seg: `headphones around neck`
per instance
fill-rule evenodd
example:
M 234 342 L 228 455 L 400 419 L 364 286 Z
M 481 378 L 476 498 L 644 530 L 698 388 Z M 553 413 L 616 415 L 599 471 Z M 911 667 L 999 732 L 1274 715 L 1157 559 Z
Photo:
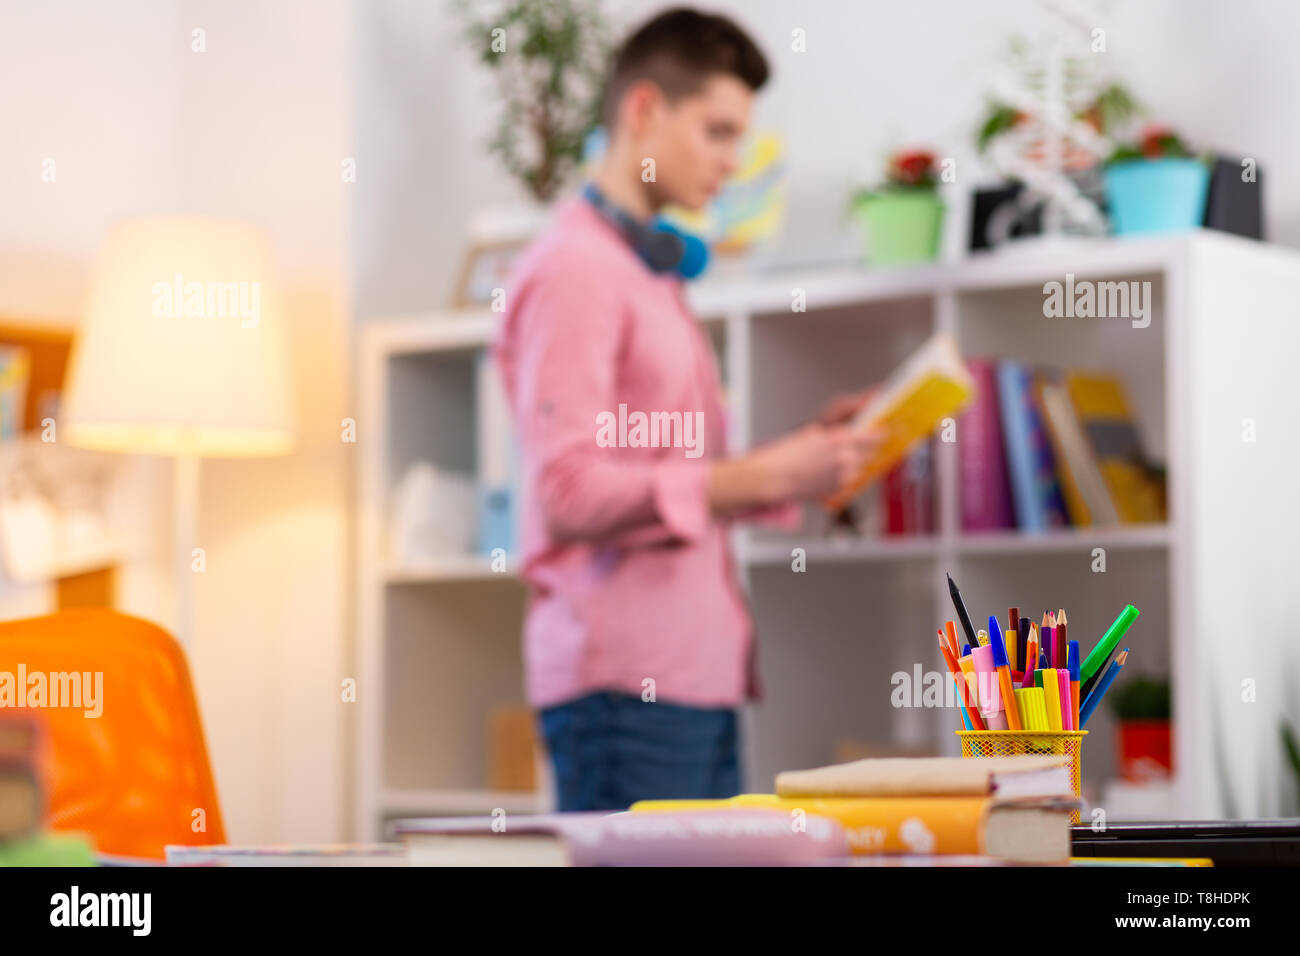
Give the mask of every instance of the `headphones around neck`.
M 592 183 L 588 182 L 583 187 L 582 196 L 612 225 L 621 233 L 646 266 L 656 274 L 674 273 L 682 279 L 691 280 L 702 274 L 707 266 L 709 257 L 708 247 L 699 237 L 683 231 L 658 216 L 646 224 L 611 201 Z

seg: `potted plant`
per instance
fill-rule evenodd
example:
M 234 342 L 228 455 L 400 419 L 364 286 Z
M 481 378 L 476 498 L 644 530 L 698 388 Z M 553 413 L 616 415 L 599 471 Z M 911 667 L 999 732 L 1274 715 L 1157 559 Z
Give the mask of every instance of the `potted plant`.
M 895 265 L 934 261 L 938 256 L 944 211 L 944 204 L 937 192 L 938 180 L 936 159 L 933 153 L 922 149 L 895 153 L 888 162 L 884 187 L 872 190 L 861 190 L 854 195 L 851 203 L 867 234 L 868 247 L 867 258 L 874 265 Z
M 463 35 L 476 59 L 496 78 L 499 116 L 485 147 L 522 186 L 527 198 L 478 208 L 466 220 L 466 245 L 456 296 L 457 305 L 484 303 L 515 254 L 544 227 L 554 201 L 579 169 L 588 133 L 598 124 L 603 75 L 610 47 L 608 29 L 597 0 L 450 0 L 463 25 Z
M 1176 134 L 1163 127 L 1148 127 L 1138 143 L 1120 145 L 1106 161 L 1103 177 L 1113 231 L 1116 235 L 1177 231 L 1199 227 L 1203 221 L 1209 178 L 1209 164 L 1195 157 Z
M 1144 781 L 1167 778 L 1172 771 L 1170 720 L 1170 686 L 1168 681 L 1139 675 L 1113 688 L 1107 698 L 1119 722 L 1120 764 L 1122 778 L 1132 781 Z
M 597 0 L 506 0 L 490 3 L 455 0 L 464 24 L 464 34 L 480 62 L 496 75 L 501 113 L 488 147 L 539 203 L 554 199 L 581 159 L 585 136 L 598 122 L 603 75 L 610 47 L 608 29 Z

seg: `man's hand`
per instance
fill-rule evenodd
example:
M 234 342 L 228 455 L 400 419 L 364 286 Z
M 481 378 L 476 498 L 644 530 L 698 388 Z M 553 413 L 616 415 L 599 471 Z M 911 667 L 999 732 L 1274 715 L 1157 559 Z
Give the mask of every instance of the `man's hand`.
M 821 411 L 814 420 L 818 425 L 829 426 L 847 424 L 865 407 L 876 393 L 878 388 L 874 386 L 860 392 L 839 394 L 832 398 Z
M 809 424 L 742 456 L 714 462 L 710 476 L 710 504 L 715 514 L 725 515 L 749 508 L 770 506 L 790 501 L 820 499 L 832 493 L 856 477 L 885 436 L 878 430 L 856 430 L 844 425 Z
M 858 430 L 842 424 L 826 426 L 812 423 L 756 451 L 773 476 L 777 495 L 780 500 L 823 498 L 855 479 L 883 437 L 879 432 Z

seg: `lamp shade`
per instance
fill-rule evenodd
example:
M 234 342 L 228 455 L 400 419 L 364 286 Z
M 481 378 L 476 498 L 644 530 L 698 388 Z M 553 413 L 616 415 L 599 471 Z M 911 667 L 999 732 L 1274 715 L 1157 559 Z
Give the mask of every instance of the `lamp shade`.
M 112 229 L 97 257 L 86 308 L 70 360 L 58 427 L 71 444 L 103 450 L 186 456 L 242 456 L 284 454 L 292 448 L 294 431 L 284 320 L 264 237 L 250 224 L 216 219 L 175 217 L 128 221 Z

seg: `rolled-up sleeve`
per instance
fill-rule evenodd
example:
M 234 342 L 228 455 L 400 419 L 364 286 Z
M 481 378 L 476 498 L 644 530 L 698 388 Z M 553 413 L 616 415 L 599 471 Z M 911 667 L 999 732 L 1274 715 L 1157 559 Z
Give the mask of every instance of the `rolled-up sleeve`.
M 536 501 L 547 533 L 554 541 L 620 538 L 626 544 L 695 540 L 706 532 L 710 518 L 708 495 L 709 463 L 707 459 L 654 459 L 633 448 L 605 447 L 597 440 L 603 417 L 619 415 L 618 373 L 625 321 L 614 291 L 607 283 L 587 281 L 577 263 L 556 263 L 521 288 L 510 319 L 515 388 L 512 400 L 523 446 L 535 475 Z

